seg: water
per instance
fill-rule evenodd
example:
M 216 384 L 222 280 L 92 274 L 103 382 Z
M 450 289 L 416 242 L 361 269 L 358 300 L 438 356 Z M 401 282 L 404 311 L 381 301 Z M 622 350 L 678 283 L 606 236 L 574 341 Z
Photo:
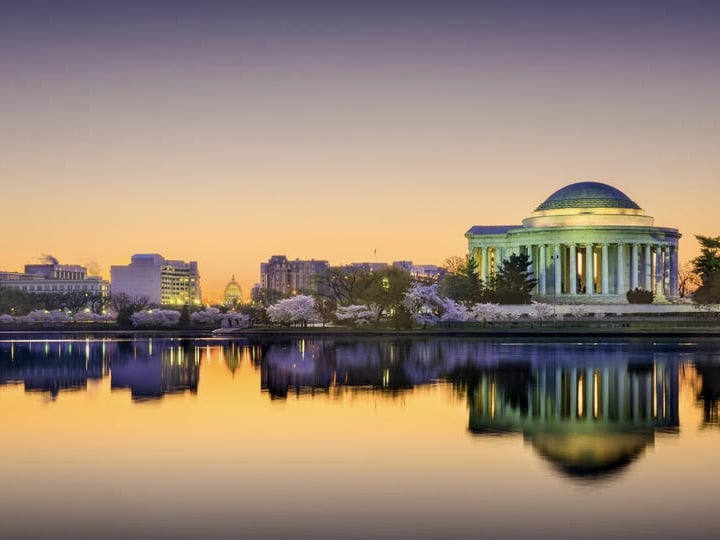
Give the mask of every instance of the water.
M 720 420 L 720 341 L 648 341 L 578 342 L 451 339 L 405 340 L 382 339 L 263 342 L 204 339 L 70 340 L 0 340 L 0 475 L 0 521 L 4 538 L 459 538 L 464 537 L 703 538 L 720 533 L 717 503 L 720 498 Z

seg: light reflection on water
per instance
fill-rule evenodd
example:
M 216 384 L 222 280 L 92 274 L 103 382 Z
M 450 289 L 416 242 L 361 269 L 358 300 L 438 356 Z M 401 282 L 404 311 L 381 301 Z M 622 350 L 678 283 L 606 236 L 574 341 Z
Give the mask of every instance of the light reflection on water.
M 0 406 L 5 414 L 0 469 L 7 486 L 0 498 L 0 517 L 15 536 L 90 536 L 232 537 L 242 534 L 258 537 L 458 537 L 481 530 L 503 537 L 537 533 L 589 537 L 703 536 L 720 525 L 710 502 L 720 494 L 716 456 L 720 448 L 718 406 L 720 395 L 720 343 L 712 341 L 674 343 L 670 341 L 563 342 L 454 339 L 399 339 L 259 341 L 156 339 L 21 340 L 0 342 Z

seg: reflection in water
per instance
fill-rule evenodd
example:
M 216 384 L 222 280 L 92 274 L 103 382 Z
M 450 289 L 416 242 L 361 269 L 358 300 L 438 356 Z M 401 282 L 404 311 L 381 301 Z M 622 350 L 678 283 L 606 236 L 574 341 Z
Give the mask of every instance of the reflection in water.
M 706 425 L 720 426 L 719 406 L 720 402 L 720 364 L 702 360 L 698 362 L 695 367 L 701 379 L 701 386 L 697 395 L 698 400 L 702 401 L 704 415 L 703 420 Z
M 585 351 L 578 356 L 555 355 L 547 359 L 480 369 L 467 381 L 471 431 L 479 435 L 513 432 L 521 432 L 538 452 L 566 473 L 579 476 L 600 475 L 617 471 L 638 457 L 646 446 L 653 443 L 655 430 L 676 431 L 679 426 L 678 401 L 678 364 L 676 360 L 650 354 L 646 359 L 635 358 L 621 350 L 612 350 L 596 356 Z
M 538 452 L 565 473 L 575 476 L 591 477 L 616 472 L 639 456 L 648 445 L 653 444 L 656 431 L 675 432 L 679 429 L 678 398 L 678 354 L 672 349 L 624 344 L 615 345 L 538 343 L 511 344 L 482 341 L 428 341 L 366 342 L 302 341 L 268 345 L 262 358 L 262 387 L 274 398 L 285 398 L 290 389 L 298 395 L 345 387 L 396 392 L 440 380 L 450 380 L 457 390 L 467 395 L 470 431 L 479 436 L 520 432 Z
M 22 341 L 12 342 L 0 342 L 0 384 L 23 383 L 26 391 L 48 392 L 52 399 L 56 399 L 60 391 L 86 389 L 88 379 L 100 379 L 110 374 L 112 389 L 129 389 L 133 400 L 158 399 L 169 393 L 197 392 L 199 379 L 200 349 L 188 341 L 145 339 L 137 340 Z
M 298 396 L 347 391 L 379 392 L 392 397 L 418 386 L 446 380 L 467 402 L 470 433 L 479 436 L 519 433 L 543 456 L 566 474 L 588 477 L 617 471 L 638 457 L 648 445 L 653 444 L 656 431 L 675 432 L 679 429 L 678 396 L 679 365 L 684 358 L 694 360 L 699 378 L 698 399 L 702 400 L 705 423 L 717 425 L 720 394 L 720 363 L 714 348 L 695 345 L 691 356 L 678 346 L 624 342 L 610 344 L 539 342 L 500 343 L 482 340 L 321 340 L 299 340 L 280 342 L 252 342 L 185 339 L 136 339 L 132 340 L 22 341 L 0 343 L 0 384 L 23 383 L 26 391 L 43 391 L 55 399 L 60 391 L 85 389 L 89 380 L 110 376 L 111 389 L 128 389 L 134 401 L 157 399 L 169 394 L 198 392 L 201 363 L 216 357 L 234 374 L 243 360 L 260 369 L 260 387 L 273 399 L 285 399 L 291 392 Z
M 332 388 L 350 387 L 367 390 L 378 390 L 394 393 L 411 388 L 415 385 L 429 383 L 434 377 L 413 369 L 412 359 L 418 350 L 407 342 L 367 341 L 348 342 L 327 340 L 300 340 L 300 341 L 272 344 L 261 349 L 262 389 L 267 391 L 272 398 L 285 398 L 291 389 L 295 394 L 325 392 Z M 431 367 L 432 373 L 440 373 Z
M 0 385 L 11 383 L 23 383 L 26 391 L 35 391 L 47 393 L 54 400 L 60 391 L 86 389 L 88 380 L 99 380 L 108 373 L 108 365 L 106 359 L 104 343 L 85 341 L 48 341 L 0 342 Z
M 7 538 L 293 538 L 465 538 L 469 536 L 588 538 L 705 538 L 719 527 L 713 505 L 720 495 L 717 464 L 720 430 L 703 428 L 718 425 L 720 341 L 680 343 L 631 340 L 608 343 L 462 339 L 260 340 L 140 339 L 0 342 L 0 402 L 3 412 L 0 470 L 5 488 L 0 493 L 0 518 Z M 137 405 L 140 400 L 162 400 L 164 406 Z M 52 402 L 35 399 L 41 390 Z
M 186 391 L 196 394 L 199 380 L 200 350 L 189 341 L 158 342 L 152 341 L 115 342 L 108 347 L 112 360 L 111 371 L 111 389 L 129 389 L 133 400 L 141 400 L 158 399 L 167 394 L 182 393 Z

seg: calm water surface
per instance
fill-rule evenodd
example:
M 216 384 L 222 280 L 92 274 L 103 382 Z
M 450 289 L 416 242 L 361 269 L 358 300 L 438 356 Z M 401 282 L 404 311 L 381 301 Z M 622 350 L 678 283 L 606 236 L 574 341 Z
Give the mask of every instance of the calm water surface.
M 450 339 L 414 340 L 305 340 L 270 342 L 188 339 L 84 340 L 0 340 L 0 529 L 4 538 L 459 538 L 463 537 L 704 538 L 720 534 L 720 421 L 720 341 L 654 341 L 577 342 Z

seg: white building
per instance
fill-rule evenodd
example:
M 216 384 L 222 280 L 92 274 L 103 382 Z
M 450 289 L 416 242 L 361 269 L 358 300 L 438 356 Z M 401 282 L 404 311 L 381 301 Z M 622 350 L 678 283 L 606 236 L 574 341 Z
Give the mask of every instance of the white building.
M 130 265 L 116 265 L 111 267 L 111 285 L 113 294 L 124 293 L 133 296 L 147 296 L 153 303 L 165 305 L 201 304 L 200 278 L 196 261 L 187 262 L 176 260 L 167 260 L 159 254 L 136 254 L 132 256 Z
M 109 293 L 109 283 L 98 276 L 88 276 L 86 267 L 75 265 L 62 265 L 56 262 L 45 264 L 31 264 L 25 265 L 25 272 L 0 272 L 0 287 L 12 288 L 35 294 L 44 293 L 64 293 L 77 292 L 106 295 Z
M 469 253 L 478 263 L 480 277 L 484 280 L 494 275 L 501 263 L 511 255 L 525 254 L 531 259 L 534 276 L 538 281 L 533 297 L 542 301 L 566 303 L 626 303 L 626 291 L 639 288 L 653 292 L 657 302 L 670 301 L 678 298 L 678 242 L 681 235 L 677 229 L 655 226 L 654 219 L 621 191 L 604 183 L 580 182 L 563 187 L 551 195 L 520 225 L 473 226 L 465 235 L 468 240 Z

